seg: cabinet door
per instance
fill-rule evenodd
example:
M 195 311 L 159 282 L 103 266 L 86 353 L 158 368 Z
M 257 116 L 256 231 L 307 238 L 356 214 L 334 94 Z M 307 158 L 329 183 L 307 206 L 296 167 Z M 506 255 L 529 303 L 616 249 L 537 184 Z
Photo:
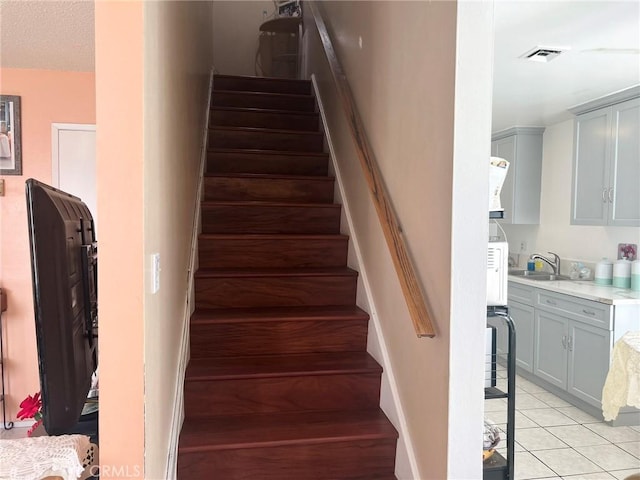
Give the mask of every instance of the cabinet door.
M 529 372 L 533 372 L 534 346 L 534 308 L 517 302 L 509 302 L 509 311 L 514 323 L 516 335 L 516 365 Z
M 567 350 L 568 328 L 569 320 L 562 316 L 535 309 L 534 343 L 534 365 L 533 374 L 562 389 L 566 389 L 567 381 Z
M 596 407 L 601 408 L 601 394 L 609 367 L 611 344 L 611 332 L 605 329 L 598 328 L 572 320 L 569 324 L 569 338 L 568 349 L 569 353 L 568 366 L 568 383 L 567 388 L 568 392 Z
M 640 226 L 640 115 L 640 99 L 635 99 L 613 106 L 612 127 L 611 182 L 611 190 L 609 196 L 610 205 L 609 224 L 620 226 Z
M 611 107 L 583 114 L 576 117 L 575 130 L 572 199 L 572 212 L 571 223 L 585 225 L 603 225 L 607 224 L 609 201 L 609 163 L 611 120 Z
M 516 157 L 517 137 L 512 135 L 492 142 L 492 148 L 495 152 L 495 156 L 506 159 L 510 164 L 501 192 L 501 205 L 504 210 L 504 216 L 503 223 L 513 223 L 514 208 L 514 186 L 516 170 Z

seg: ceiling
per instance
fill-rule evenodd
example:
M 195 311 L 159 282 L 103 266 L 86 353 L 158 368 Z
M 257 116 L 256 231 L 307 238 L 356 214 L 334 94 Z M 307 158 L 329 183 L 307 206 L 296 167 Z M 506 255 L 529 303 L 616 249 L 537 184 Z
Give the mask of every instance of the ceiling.
M 572 117 L 567 108 L 640 83 L 640 2 L 636 0 L 628 1 L 513 1 L 495 0 L 494 82 L 492 132 L 515 126 L 547 126 Z M 517 57 L 537 46 L 570 47 L 571 49 L 548 63 L 531 62 Z
M 547 1 L 495 0 L 494 86 L 492 131 L 497 131 L 513 126 L 545 126 L 570 118 L 567 108 L 640 83 L 640 0 L 622 1 Z M 0 65 L 4 67 L 83 71 L 94 71 L 94 1 L 4 1 L 0 2 Z M 569 51 L 548 63 L 529 62 L 518 57 L 537 45 L 571 47 Z
M 44 69 L 78 71 L 94 71 L 94 1 L 37 1 L 33 0 L 11 1 L 2 0 L 0 4 L 0 66 L 12 68 Z

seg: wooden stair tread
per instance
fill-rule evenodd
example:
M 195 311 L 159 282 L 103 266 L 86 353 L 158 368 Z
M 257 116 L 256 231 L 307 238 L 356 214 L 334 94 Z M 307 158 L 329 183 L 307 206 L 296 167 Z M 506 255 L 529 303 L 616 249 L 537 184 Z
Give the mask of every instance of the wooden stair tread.
M 301 115 L 305 116 L 314 117 L 319 114 L 316 112 L 310 112 L 289 110 L 275 109 L 262 108 L 252 107 L 237 107 L 227 106 L 213 105 L 209 108 L 212 110 L 237 112 L 258 113 L 272 114 L 289 115 Z
M 347 267 L 314 267 L 312 268 L 245 268 L 239 269 L 223 268 L 219 269 L 215 268 L 211 268 L 199 269 L 195 274 L 196 279 L 200 278 L 241 277 L 292 277 L 296 276 L 301 277 L 344 276 L 357 276 L 358 272 Z
M 290 376 L 309 376 L 361 373 L 382 373 L 382 368 L 367 352 L 333 352 L 329 353 L 295 354 L 254 356 L 207 358 L 192 359 L 188 365 L 185 381 L 197 381 L 226 380 L 246 378 L 268 378 Z
M 208 148 L 208 154 L 222 154 L 226 153 L 251 155 L 252 154 L 282 156 L 314 157 L 327 158 L 329 154 L 325 152 L 315 152 L 280 150 L 258 149 L 230 148 Z
M 397 439 L 398 435 L 395 429 L 380 409 L 371 410 L 259 414 L 241 415 L 186 419 L 183 425 L 179 448 L 180 453 L 221 450 L 283 446 L 288 445 L 311 444 L 364 440 L 387 439 Z
M 260 233 L 201 233 L 198 238 L 203 241 L 228 240 L 253 240 L 257 241 L 282 240 L 303 240 L 342 241 L 350 239 L 348 235 L 338 234 L 282 234 L 272 233 L 273 234 Z
M 321 321 L 328 320 L 343 321 L 348 319 L 365 320 L 370 317 L 367 313 L 355 305 L 336 306 L 308 306 L 257 308 L 231 308 L 209 309 L 196 309 L 191 318 L 192 325 L 199 324 L 234 323 L 243 322 L 268 322 L 276 320 L 303 321 Z
M 256 91 L 234 90 L 223 90 L 214 88 L 214 93 L 225 94 L 239 95 L 256 96 L 262 96 L 266 97 L 268 96 L 280 98 L 302 98 L 306 99 L 313 98 L 315 97 L 311 94 L 300 94 L 290 93 L 270 92 Z M 212 106 L 216 106 L 213 103 Z M 296 111 L 295 109 L 290 111 Z
M 315 208 L 341 208 L 341 205 L 329 203 L 304 203 L 282 202 L 255 200 L 244 200 L 240 201 L 222 200 L 206 200 L 200 203 L 203 207 L 212 206 L 245 206 L 252 207 L 250 206 L 271 207 L 292 207 Z
M 299 79 L 295 79 L 276 77 L 255 76 L 245 75 L 221 74 L 215 73 L 214 78 L 234 79 L 241 80 L 253 81 L 258 80 L 267 81 L 275 83 L 295 83 L 299 84 L 310 85 L 310 80 Z
M 312 181 L 329 182 L 334 182 L 335 178 L 331 176 L 307 175 L 272 174 L 258 173 L 229 173 L 225 172 L 219 173 L 214 172 L 210 173 L 205 173 L 204 178 L 231 178 L 235 179 L 237 178 L 248 179 L 281 180 L 279 179 L 288 180 Z
M 236 132 L 251 133 L 257 135 L 282 134 L 305 136 L 311 136 L 322 137 L 324 133 L 313 131 L 305 131 L 285 129 L 280 129 L 257 127 L 236 126 L 214 125 L 209 127 L 209 130 L 216 130 Z

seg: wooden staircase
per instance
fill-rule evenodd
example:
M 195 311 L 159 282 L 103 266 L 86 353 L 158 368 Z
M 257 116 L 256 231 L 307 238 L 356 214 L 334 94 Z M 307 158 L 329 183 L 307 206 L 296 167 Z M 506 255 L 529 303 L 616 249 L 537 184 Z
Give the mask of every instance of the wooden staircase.
M 179 443 L 178 472 L 179 479 L 261 480 L 393 479 L 397 433 L 379 407 L 381 368 L 366 351 L 368 315 L 355 305 L 357 272 L 346 267 L 348 238 L 340 233 L 340 206 L 333 204 L 334 179 L 328 176 L 328 155 L 323 152 L 323 138 L 309 81 L 216 76 L 212 98 L 210 137 L 202 215 L 202 233 L 199 239 L 199 267 L 195 281 L 196 309 L 191 320 L 190 359 L 185 378 L 185 419 Z

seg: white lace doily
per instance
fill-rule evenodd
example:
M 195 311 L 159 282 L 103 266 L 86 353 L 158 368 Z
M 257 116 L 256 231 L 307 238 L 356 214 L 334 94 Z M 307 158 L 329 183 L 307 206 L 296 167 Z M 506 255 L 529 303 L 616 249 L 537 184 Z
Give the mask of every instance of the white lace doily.
M 610 368 L 603 388 L 602 401 L 603 416 L 606 421 L 615 420 L 621 408 L 627 405 L 633 407 L 640 408 L 640 332 L 628 332 L 615 343 L 613 350 L 613 356 Z
M 81 478 L 86 465 L 86 458 L 91 449 L 90 438 L 82 435 L 62 435 L 6 440 L 0 440 L 0 479 L 23 480 L 33 480 L 40 479 L 51 474 L 52 472 L 66 480 Z

